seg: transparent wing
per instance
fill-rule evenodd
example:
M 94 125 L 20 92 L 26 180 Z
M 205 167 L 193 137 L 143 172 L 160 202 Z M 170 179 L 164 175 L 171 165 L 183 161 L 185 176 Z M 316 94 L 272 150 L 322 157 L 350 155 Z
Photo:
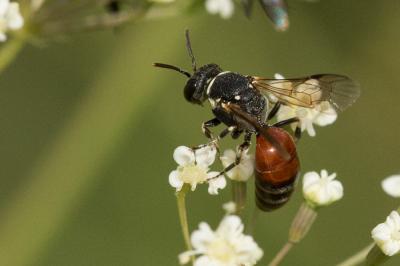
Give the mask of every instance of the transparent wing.
M 307 77 L 291 79 L 269 79 L 258 77 L 251 77 L 253 78 L 251 82 L 254 87 L 267 96 L 271 94 L 275 96 L 284 103 L 310 108 L 313 108 L 317 105 L 327 100 L 337 111 L 342 111 L 354 103 L 360 95 L 360 90 L 358 84 L 349 78 L 345 76 L 333 74 L 318 74 Z

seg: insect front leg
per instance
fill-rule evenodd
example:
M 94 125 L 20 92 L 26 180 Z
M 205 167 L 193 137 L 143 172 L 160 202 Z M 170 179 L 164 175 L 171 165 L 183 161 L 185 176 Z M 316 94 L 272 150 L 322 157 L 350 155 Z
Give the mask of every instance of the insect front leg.
M 283 127 L 287 125 L 294 124 L 292 123 L 297 123 L 295 130 L 294 136 L 295 140 L 295 142 L 298 142 L 301 137 L 301 127 L 300 129 L 299 123 L 300 121 L 298 117 L 295 117 L 280 121 L 272 125 L 274 127 Z
M 194 150 L 206 147 L 206 146 L 213 145 L 217 150 L 218 154 L 220 154 L 219 146 L 218 144 L 219 140 L 220 140 L 225 137 L 230 133 L 232 133 L 236 131 L 237 127 L 235 126 L 231 126 L 224 129 L 224 130 L 220 132 L 220 133 L 215 139 L 211 134 L 211 140 L 209 143 L 196 146 L 192 148 Z
M 219 140 L 225 137 L 230 133 L 236 131 L 236 126 L 233 126 L 225 128 L 217 137 L 214 137 L 210 129 L 210 127 L 214 127 L 220 124 L 221 122 L 218 118 L 214 118 L 202 124 L 202 130 L 205 136 L 210 139 L 210 142 L 206 144 L 202 144 L 191 148 L 194 150 L 206 147 L 207 146 L 212 145 L 216 148 L 218 153 L 220 153 L 218 144 Z
M 214 139 L 214 138 L 210 129 L 212 127 L 218 126 L 221 122 L 219 119 L 215 118 L 214 118 L 210 120 L 202 123 L 202 129 L 203 133 L 206 137 L 210 139 Z
M 218 140 L 215 138 L 214 137 L 210 129 L 211 127 L 215 127 L 219 125 L 221 122 L 218 118 L 214 118 L 212 119 L 202 123 L 202 126 L 201 126 L 203 134 L 209 139 L 210 139 L 210 142 L 206 144 L 202 144 L 191 148 L 194 150 L 199 149 L 200 149 L 210 145 L 214 145 L 217 149 L 218 153 L 219 151 L 219 149 L 217 143 Z

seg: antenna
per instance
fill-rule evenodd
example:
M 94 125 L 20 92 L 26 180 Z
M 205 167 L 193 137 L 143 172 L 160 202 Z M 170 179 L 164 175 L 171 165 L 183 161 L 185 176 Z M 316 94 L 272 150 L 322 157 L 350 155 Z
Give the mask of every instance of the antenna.
M 167 64 L 161 63 L 153 63 L 153 66 L 162 68 L 171 69 L 179 72 L 183 74 L 189 78 L 191 77 L 191 74 L 190 73 L 179 68 L 175 66 Z
M 196 71 L 196 62 L 192 49 L 190 40 L 189 31 L 188 29 L 185 30 L 186 44 L 187 50 L 192 62 L 192 68 L 195 73 Z

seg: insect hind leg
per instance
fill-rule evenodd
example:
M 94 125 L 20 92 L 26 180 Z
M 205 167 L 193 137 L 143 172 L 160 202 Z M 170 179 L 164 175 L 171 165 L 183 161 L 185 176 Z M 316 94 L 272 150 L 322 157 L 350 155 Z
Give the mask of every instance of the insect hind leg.
M 298 117 L 295 117 L 280 121 L 272 125 L 274 127 L 283 127 L 287 125 L 294 124 L 292 123 L 297 123 L 294 134 L 295 142 L 297 142 L 300 140 L 301 136 L 301 129 L 299 125 L 300 120 Z
M 267 119 L 267 121 L 269 121 L 275 117 L 280 108 L 281 104 L 281 103 L 279 100 L 278 103 L 277 101 L 271 110 L 268 114 Z

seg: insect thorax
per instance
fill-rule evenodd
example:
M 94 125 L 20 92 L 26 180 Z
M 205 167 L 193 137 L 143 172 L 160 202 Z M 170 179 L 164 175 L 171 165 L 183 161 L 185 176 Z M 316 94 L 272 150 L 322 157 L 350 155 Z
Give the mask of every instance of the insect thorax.
M 264 122 L 267 104 L 266 100 L 257 89 L 253 88 L 248 77 L 242 75 L 237 73 L 227 71 L 220 73 L 210 81 L 207 90 L 208 97 L 213 109 L 213 112 L 221 121 L 229 126 L 237 125 L 237 120 L 233 115 L 228 113 L 222 106 L 222 104 L 234 104 L 239 106 L 241 110 L 247 113 L 252 117 L 256 117 Z
M 257 89 L 253 88 L 248 77 L 242 75 L 237 73 L 226 71 L 219 74 L 210 82 L 207 91 L 208 96 L 211 101 L 227 103 L 233 103 L 239 105 L 243 111 L 247 112 L 248 114 L 257 116 L 262 114 L 265 109 L 266 105 L 266 101 L 264 97 Z

